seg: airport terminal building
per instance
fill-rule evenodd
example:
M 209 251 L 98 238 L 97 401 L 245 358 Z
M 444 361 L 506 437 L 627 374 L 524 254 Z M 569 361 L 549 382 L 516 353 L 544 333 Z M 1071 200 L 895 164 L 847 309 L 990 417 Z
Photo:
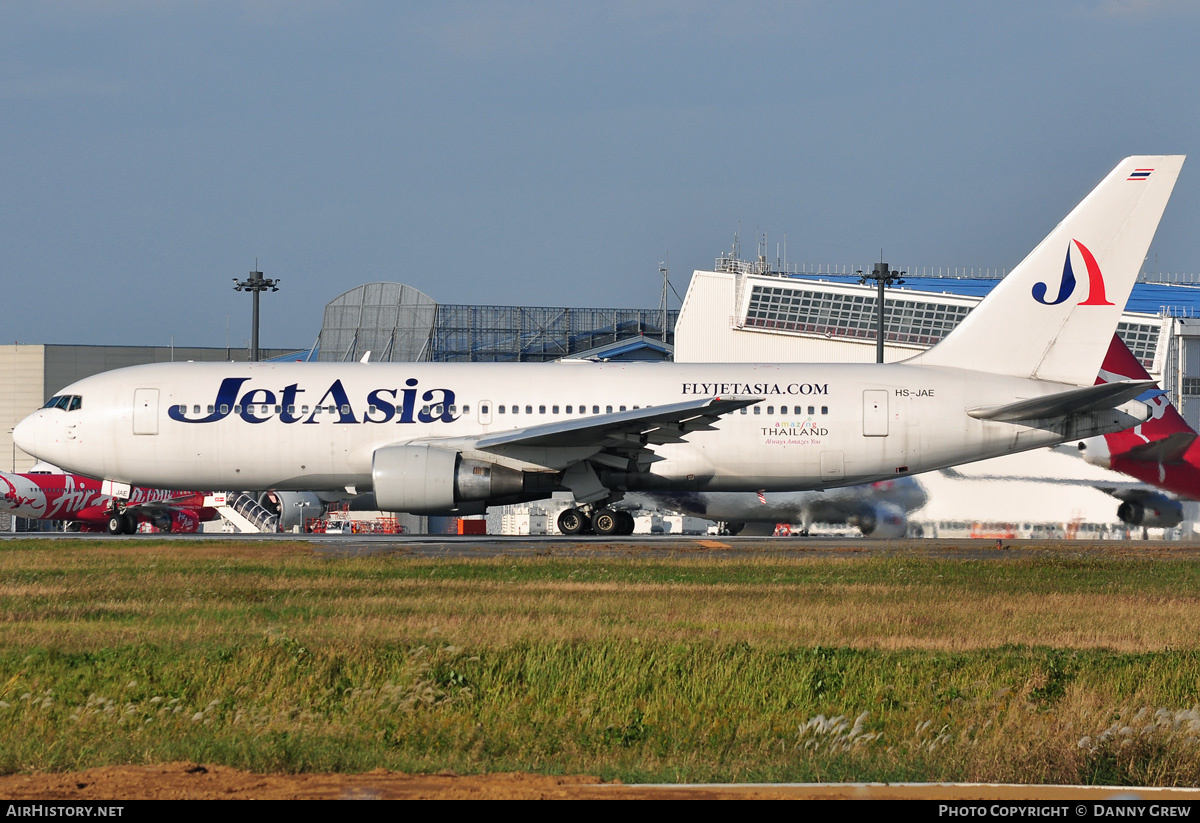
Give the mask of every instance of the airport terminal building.
M 315 347 L 316 358 L 323 362 L 353 362 L 369 354 L 371 362 L 545 362 L 564 358 L 637 359 L 670 359 L 677 310 L 653 309 L 585 308 L 441 304 L 414 288 L 399 283 L 379 282 L 358 286 L 339 295 L 326 305 L 320 334 Z

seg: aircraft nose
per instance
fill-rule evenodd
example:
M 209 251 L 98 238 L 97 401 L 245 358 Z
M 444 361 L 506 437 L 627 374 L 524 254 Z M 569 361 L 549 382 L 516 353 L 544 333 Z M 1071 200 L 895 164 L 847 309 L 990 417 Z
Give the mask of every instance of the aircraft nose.
M 17 424 L 12 433 L 13 440 L 17 447 L 29 455 L 38 456 L 38 434 L 39 428 L 38 413 L 36 412 L 27 416 Z

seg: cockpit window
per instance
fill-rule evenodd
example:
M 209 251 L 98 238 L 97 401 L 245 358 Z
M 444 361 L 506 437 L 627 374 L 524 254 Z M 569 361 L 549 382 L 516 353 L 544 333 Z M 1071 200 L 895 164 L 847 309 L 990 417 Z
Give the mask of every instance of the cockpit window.
M 51 398 L 42 408 L 58 408 L 67 411 L 72 411 L 80 409 L 82 404 L 82 400 L 81 396 L 75 395 L 59 395 Z

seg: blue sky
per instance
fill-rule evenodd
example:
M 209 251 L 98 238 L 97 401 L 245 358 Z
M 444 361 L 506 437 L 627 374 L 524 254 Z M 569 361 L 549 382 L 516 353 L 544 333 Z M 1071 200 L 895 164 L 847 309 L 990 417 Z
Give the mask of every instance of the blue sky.
M 237 2 L 0 2 L 0 276 L 5 292 L 0 338 L 22 342 L 238 346 L 248 338 L 250 299 L 231 289 L 255 264 L 283 287 L 263 300 L 263 346 L 312 344 L 325 302 L 359 283 L 388 279 L 411 284 L 443 302 L 655 307 L 665 258 L 680 294 L 693 268 L 708 268 L 740 231 L 745 257 L 765 231 L 771 258 L 786 235 L 788 262 L 863 265 L 883 255 L 895 265 L 1013 267 L 1124 155 L 1192 152 L 1200 130 L 1200 4 L 1181 0 L 1081 0 L 1062 2 L 707 2 L 339 2 L 268 0 Z M 1162 271 L 1200 271 L 1200 155 L 1186 164 L 1151 253 Z

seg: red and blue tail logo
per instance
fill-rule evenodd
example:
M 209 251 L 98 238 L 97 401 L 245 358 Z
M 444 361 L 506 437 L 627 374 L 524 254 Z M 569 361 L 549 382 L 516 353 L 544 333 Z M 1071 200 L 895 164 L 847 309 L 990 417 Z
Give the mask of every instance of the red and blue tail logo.
M 1088 276 L 1088 296 L 1078 305 L 1115 305 L 1106 298 L 1104 279 L 1097 261 L 1089 249 L 1077 240 L 1073 241 L 1084 261 Z M 1038 302 L 1044 305 L 1059 305 L 1071 297 L 1076 287 L 1076 280 L 1071 262 L 1071 249 L 1068 245 L 1058 296 L 1053 300 L 1047 300 L 1048 285 L 1041 282 L 1035 283 L 1032 289 L 1032 296 Z

